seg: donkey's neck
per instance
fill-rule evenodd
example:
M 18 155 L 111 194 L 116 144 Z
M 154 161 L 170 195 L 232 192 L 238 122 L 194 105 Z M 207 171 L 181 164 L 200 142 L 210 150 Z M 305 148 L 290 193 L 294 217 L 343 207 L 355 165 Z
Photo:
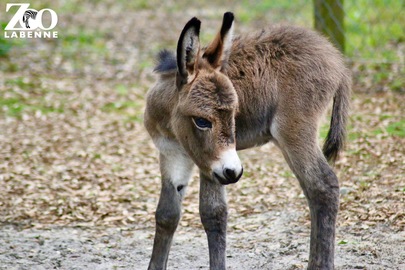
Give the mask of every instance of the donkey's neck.
M 236 117 L 236 141 L 238 150 L 244 149 L 264 144 L 273 139 L 270 130 L 277 104 L 277 74 L 269 67 L 267 62 L 262 58 L 271 58 L 258 53 L 256 49 L 250 48 L 258 44 L 250 44 L 244 40 L 237 39 L 234 44 L 228 63 L 227 74 L 233 84 L 239 99 L 239 112 Z M 240 43 L 244 43 L 242 47 Z
M 158 82 L 148 93 L 147 99 L 147 103 L 149 104 L 147 113 L 145 113 L 145 123 L 149 132 L 152 133 L 152 138 L 162 136 L 168 139 L 176 139 L 171 126 L 171 121 L 172 113 L 178 102 L 178 90 L 176 89 L 175 76 L 175 72 L 172 72 L 172 74 L 163 74 Z

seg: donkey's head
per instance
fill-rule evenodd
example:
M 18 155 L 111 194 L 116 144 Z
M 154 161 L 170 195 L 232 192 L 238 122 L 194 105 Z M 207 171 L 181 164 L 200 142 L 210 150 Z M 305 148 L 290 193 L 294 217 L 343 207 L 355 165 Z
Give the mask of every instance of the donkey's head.
M 223 184 L 228 184 L 237 182 L 241 176 L 243 171 L 240 160 L 236 152 L 235 135 L 235 115 L 238 109 L 238 96 L 230 80 L 224 72 L 231 49 L 233 14 L 228 12 L 224 14 L 223 24 L 220 31 L 214 40 L 206 49 L 200 50 L 199 39 L 200 21 L 196 18 L 191 19 L 185 26 L 179 38 L 177 49 L 177 64 L 176 85 L 179 92 L 178 106 L 174 109 L 173 126 L 174 132 L 177 138 L 203 173 L 213 177 Z

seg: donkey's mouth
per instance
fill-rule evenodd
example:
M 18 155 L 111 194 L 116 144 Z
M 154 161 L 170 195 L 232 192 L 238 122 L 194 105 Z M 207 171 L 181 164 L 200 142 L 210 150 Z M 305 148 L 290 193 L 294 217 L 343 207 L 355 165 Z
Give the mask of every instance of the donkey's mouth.
M 237 182 L 238 182 L 241 177 L 243 173 L 243 167 L 239 175 L 231 177 L 223 177 L 218 174 L 215 171 L 213 174 L 214 178 L 216 178 L 219 182 L 220 184 L 224 185 L 233 184 Z
M 214 178 L 216 178 L 219 182 L 220 184 L 225 185 L 231 184 L 231 182 L 230 182 L 224 178 L 220 176 L 216 173 L 214 171 Z

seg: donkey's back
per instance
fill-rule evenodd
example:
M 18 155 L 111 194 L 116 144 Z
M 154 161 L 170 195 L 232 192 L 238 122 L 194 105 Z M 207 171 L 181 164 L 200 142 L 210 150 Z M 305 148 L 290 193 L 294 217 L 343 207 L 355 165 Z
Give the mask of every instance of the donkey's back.
M 271 27 L 249 35 L 239 36 L 234 39 L 226 71 L 228 76 L 232 81 L 239 95 L 252 95 L 255 91 L 271 92 L 275 95 L 296 95 L 305 101 L 313 102 L 313 95 L 328 100 L 333 96 L 342 80 L 348 80 L 349 76 L 341 54 L 326 38 L 311 30 L 294 26 L 281 25 Z M 308 96 L 312 97 L 309 101 Z

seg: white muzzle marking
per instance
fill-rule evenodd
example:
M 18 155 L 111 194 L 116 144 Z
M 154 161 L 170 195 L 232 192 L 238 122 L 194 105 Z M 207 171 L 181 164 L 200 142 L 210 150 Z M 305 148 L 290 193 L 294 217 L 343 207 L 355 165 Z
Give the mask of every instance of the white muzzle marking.
M 232 170 L 234 171 L 236 176 L 239 176 L 242 172 L 243 168 L 240 160 L 238 155 L 236 151 L 236 149 L 228 149 L 221 153 L 219 160 L 218 160 L 214 162 L 213 163 L 211 167 L 213 173 L 224 179 L 228 178 L 224 175 L 225 170 Z

